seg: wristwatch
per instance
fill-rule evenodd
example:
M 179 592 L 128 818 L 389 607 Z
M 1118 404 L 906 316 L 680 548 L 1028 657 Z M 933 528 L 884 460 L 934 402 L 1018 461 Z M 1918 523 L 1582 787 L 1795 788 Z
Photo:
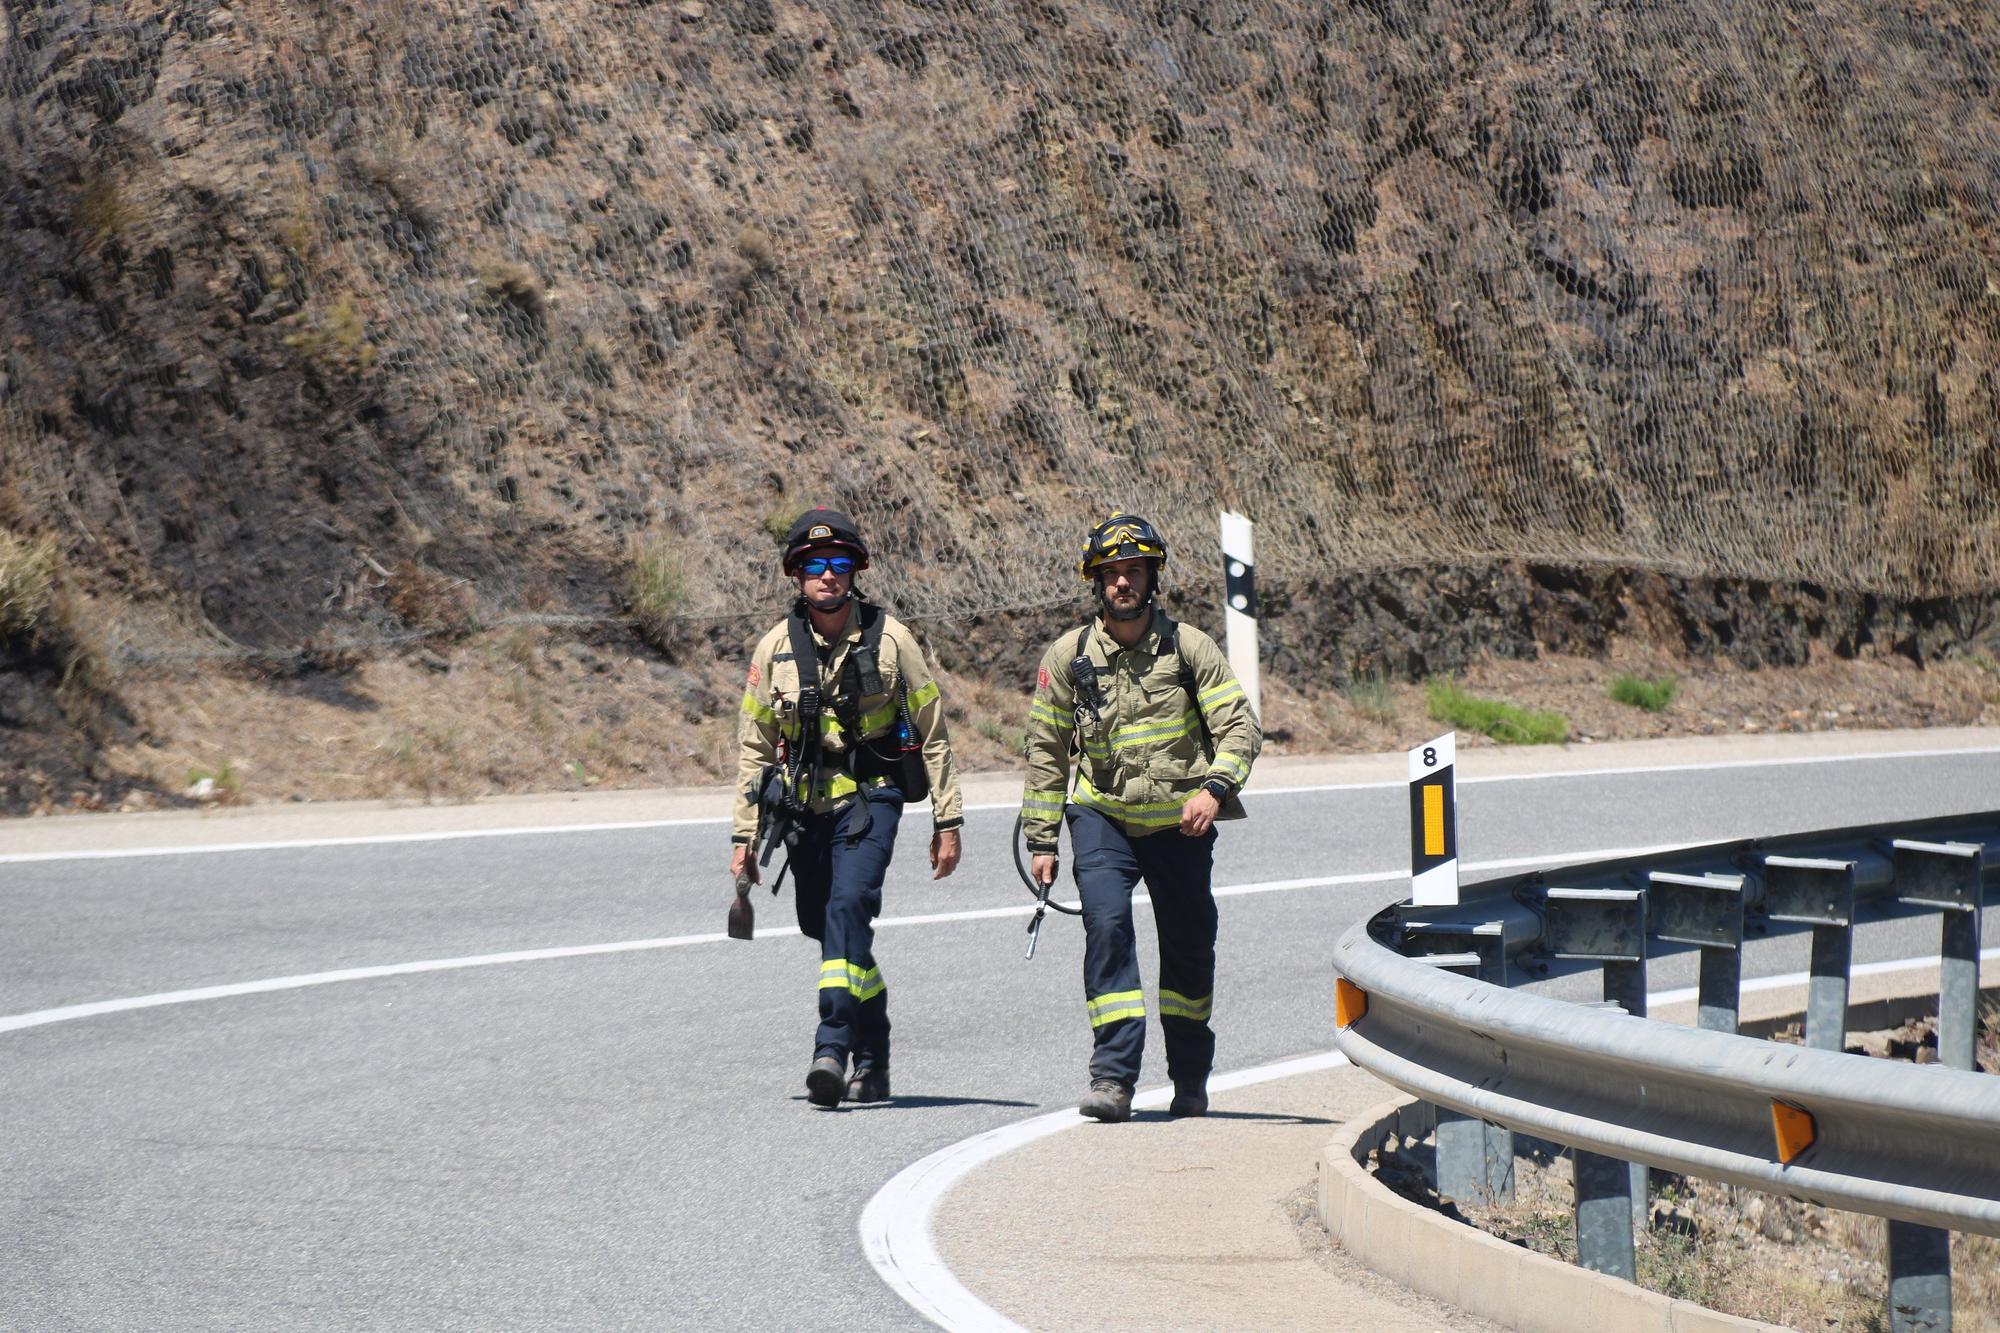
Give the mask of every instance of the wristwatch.
M 1203 789 L 1212 794 L 1218 803 L 1226 802 L 1230 795 L 1230 787 L 1226 782 L 1218 778 L 1211 778 L 1203 783 Z

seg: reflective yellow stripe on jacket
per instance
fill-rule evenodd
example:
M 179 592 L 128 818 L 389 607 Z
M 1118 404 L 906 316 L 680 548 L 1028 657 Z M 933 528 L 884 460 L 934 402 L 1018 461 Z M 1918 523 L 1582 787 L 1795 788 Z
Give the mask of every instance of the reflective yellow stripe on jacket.
M 1022 807 L 1025 814 L 1060 819 L 1064 805 L 1064 794 L 1061 789 L 1031 790 L 1024 791 Z
M 1146 744 L 1157 744 L 1187 735 L 1197 730 L 1199 721 L 1197 713 L 1189 708 L 1179 718 L 1163 722 L 1156 721 L 1129 725 L 1115 729 L 1111 734 L 1110 743 L 1112 749 L 1119 750 Z
M 1076 803 L 1121 821 L 1129 826 L 1157 829 L 1179 826 L 1184 801 L 1179 800 L 1150 803 L 1127 803 L 1102 794 L 1091 784 L 1087 771 L 1078 769 L 1074 794 Z
M 1244 696 L 1244 690 L 1240 681 L 1233 678 L 1220 684 L 1200 692 L 1198 696 L 1199 707 L 1204 714 L 1208 713 L 1217 705 L 1226 701 Z

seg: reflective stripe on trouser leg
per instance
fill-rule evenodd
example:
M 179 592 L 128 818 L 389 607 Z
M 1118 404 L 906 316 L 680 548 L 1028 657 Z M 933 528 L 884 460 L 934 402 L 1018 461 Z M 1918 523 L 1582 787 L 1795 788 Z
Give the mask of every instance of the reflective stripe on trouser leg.
M 1152 900 L 1160 948 L 1159 1006 L 1169 1077 L 1178 1084 L 1201 1084 L 1212 1069 L 1215 1043 L 1211 1024 L 1218 915 L 1210 884 L 1215 833 L 1213 829 L 1197 839 L 1171 830 L 1134 840 L 1134 851 Z
M 1080 898 L 1086 938 L 1083 964 L 1086 1007 L 1092 1027 L 1093 1048 L 1089 1069 L 1092 1078 L 1112 1078 L 1129 1087 L 1138 1082 L 1146 1027 L 1132 911 L 1132 894 L 1140 870 L 1129 839 L 1101 813 L 1073 804 L 1066 811 L 1073 847 L 1072 875 Z
M 814 1056 L 852 1057 L 855 1068 L 886 1068 L 890 1057 L 886 988 L 873 955 L 873 920 L 881 911 L 881 887 L 892 852 L 902 810 L 901 797 L 893 792 L 870 796 L 871 827 L 852 847 L 845 836 L 854 807 L 823 818 L 824 852 L 828 888 L 819 990 L 819 1022 Z

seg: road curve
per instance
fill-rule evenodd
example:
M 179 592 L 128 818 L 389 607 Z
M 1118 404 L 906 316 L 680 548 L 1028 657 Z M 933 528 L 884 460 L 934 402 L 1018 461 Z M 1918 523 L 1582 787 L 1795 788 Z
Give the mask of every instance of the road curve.
M 0 1078 L 8 1090 L 8 1170 L 0 1189 L 17 1278 L 0 1289 L 0 1327 L 910 1327 L 921 1318 L 879 1279 L 861 1251 L 861 1208 L 890 1177 L 940 1147 L 1071 1103 L 1080 1090 L 1089 1033 L 1082 1018 L 1075 923 L 1055 920 L 1032 964 L 1021 960 L 1023 896 L 1004 846 L 1011 815 L 976 809 L 967 826 L 967 866 L 934 884 L 909 837 L 891 873 L 879 949 L 896 1027 L 895 1103 L 820 1113 L 803 1103 L 801 1078 L 811 1052 L 814 947 L 786 927 L 787 898 L 762 897 L 755 943 L 716 939 L 726 892 L 721 825 L 662 798 L 623 796 L 610 827 L 498 804 L 502 827 L 425 837 L 424 820 L 451 827 L 463 812 L 388 812 L 403 842 L 337 817 L 332 831 L 290 843 L 279 823 L 256 823 L 233 849 L 159 852 L 172 821 L 95 827 L 80 820 L 0 829 Z M 1697 751 L 1620 747 L 1623 770 L 1576 775 L 1508 771 L 1508 755 L 1469 749 L 1462 757 L 1461 845 L 1471 863 L 1537 859 L 1977 809 L 2000 779 L 2000 736 L 1960 733 L 1954 751 L 1841 760 L 1824 741 L 1682 768 Z M 1223 1069 L 1243 1069 L 1328 1048 L 1333 938 L 1400 891 L 1406 803 L 1393 767 L 1347 767 L 1360 781 L 1288 784 L 1275 764 L 1250 821 L 1224 830 L 1217 1027 Z M 1920 922 L 1884 922 L 1863 933 L 1863 959 L 1936 947 Z M 1804 945 L 1776 940 L 1750 957 L 1750 974 L 1796 970 Z M 51 825 L 74 823 L 85 859 L 51 855 Z M 1685 958 L 1654 969 L 1656 989 L 1692 982 Z M 1605 751 L 1571 747 L 1574 768 L 1606 767 Z

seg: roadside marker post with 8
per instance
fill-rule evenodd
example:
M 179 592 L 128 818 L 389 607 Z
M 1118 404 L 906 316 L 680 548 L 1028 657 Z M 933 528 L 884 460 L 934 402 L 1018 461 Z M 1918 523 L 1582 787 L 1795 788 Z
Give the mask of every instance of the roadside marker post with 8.
M 1412 903 L 1417 906 L 1451 906 L 1459 903 L 1458 862 L 1455 820 L 1455 733 L 1448 733 L 1408 751 L 1411 821 Z

